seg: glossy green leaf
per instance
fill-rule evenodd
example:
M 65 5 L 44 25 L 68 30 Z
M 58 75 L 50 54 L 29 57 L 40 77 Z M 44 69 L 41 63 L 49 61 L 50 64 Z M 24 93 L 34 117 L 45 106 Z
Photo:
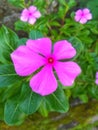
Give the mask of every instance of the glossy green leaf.
M 92 0 L 94 1 L 90 0 L 89 0 L 87 4 L 87 7 L 90 9 L 93 16 L 93 19 L 98 19 L 98 10 L 97 12 L 98 8 L 98 0 Z
M 30 28 L 29 29 L 29 24 L 26 22 L 24 22 L 19 20 L 15 22 L 15 30 L 18 30 L 16 31 L 21 30 L 22 30 L 26 32 L 29 32 Z
M 98 33 L 98 21 L 97 20 L 95 21 L 89 21 L 87 25 L 86 24 L 87 28 L 89 28 L 92 32 L 93 33 L 97 35 Z
M 51 111 L 55 111 L 63 113 L 67 112 L 69 108 L 68 100 L 65 94 L 64 93 L 63 89 L 60 87 L 58 87 L 58 88 L 55 92 L 50 95 L 44 97 L 43 96 L 44 100 L 43 102 L 46 108 L 46 110 Z
M 68 40 L 72 43 L 73 47 L 75 47 L 75 48 L 77 52 L 75 58 L 76 58 L 80 55 L 84 48 L 83 44 L 82 44 L 81 40 L 76 37 L 72 37 Z
M 17 47 L 18 40 L 19 40 L 17 35 L 16 34 L 16 33 L 9 29 L 4 26 L 3 25 L 0 29 L 0 61 L 4 63 L 9 62 L 11 62 L 10 55 L 10 53 L 14 51 Z
M 32 30 L 29 34 L 29 38 L 33 39 L 42 38 L 43 36 L 43 35 L 40 31 L 34 30 Z
M 26 45 L 26 41 L 29 39 L 26 38 L 21 38 L 20 40 L 19 38 L 18 46 L 22 45 Z
M 23 77 L 18 76 L 15 72 L 13 65 L 7 64 L 9 65 L 1 65 L 0 68 L 0 88 L 9 86 L 10 85 L 15 83 L 16 82 L 20 81 L 22 78 Z
M 96 98 L 98 101 L 98 86 L 94 85 L 95 86 L 90 86 L 88 87 L 88 91 L 91 97 Z
M 3 89 L 5 89 L 2 93 L 4 94 L 0 94 L 3 102 L 4 102 L 9 99 L 14 97 L 14 96 L 19 94 L 21 89 L 21 80 L 17 80 L 17 82 L 13 83 L 15 84 L 10 85 L 7 87 L 3 87 Z
M 17 102 L 17 98 L 12 97 L 14 98 L 9 100 L 5 103 L 4 116 L 4 121 L 9 125 L 19 125 L 23 122 L 26 115 L 21 111 L 20 111 L 19 107 L 19 103 Z
M 20 104 L 20 108 L 24 113 L 28 114 L 28 115 L 33 113 L 36 112 L 40 105 L 42 100 L 42 97 L 39 95 L 33 92 L 32 91 L 30 88 L 29 84 L 25 84 L 22 86 L 21 99 L 20 97 L 21 103 Z

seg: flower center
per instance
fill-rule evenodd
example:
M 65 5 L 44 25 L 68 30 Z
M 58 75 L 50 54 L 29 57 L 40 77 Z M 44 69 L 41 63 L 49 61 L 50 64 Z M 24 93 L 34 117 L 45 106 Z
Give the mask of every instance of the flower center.
M 81 15 L 83 18 L 85 16 L 83 12 Z
M 31 14 L 33 13 L 29 12 L 29 16 L 33 15 Z
M 48 63 L 53 64 L 54 62 L 54 61 L 53 57 L 49 57 L 48 59 Z

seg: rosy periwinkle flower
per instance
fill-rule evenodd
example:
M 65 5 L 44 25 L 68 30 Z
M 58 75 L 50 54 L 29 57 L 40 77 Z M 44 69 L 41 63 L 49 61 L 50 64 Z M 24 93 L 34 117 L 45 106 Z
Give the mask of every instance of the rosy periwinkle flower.
M 96 79 L 95 82 L 97 86 L 98 84 L 98 72 L 96 72 Z
M 13 52 L 12 51 L 11 58 L 12 60 L 17 74 L 21 76 L 26 76 L 30 75 L 34 72 L 41 67 L 42 67 L 41 70 L 30 79 L 30 86 L 33 91 L 43 96 L 48 95 L 52 93 L 56 90 L 58 85 L 57 82 L 56 78 L 54 74 L 54 69 L 61 83 L 65 86 L 71 86 L 73 83 L 76 77 L 80 74 L 81 70 L 77 63 L 70 61 L 64 62 L 63 58 L 64 59 L 69 59 L 75 56 L 76 55 L 76 51 L 68 41 L 64 40 L 59 41 L 54 44 L 53 48 L 52 49 L 52 44 L 50 39 L 48 38 L 41 38 L 39 39 L 33 40 L 29 39 L 26 43 L 26 45 L 22 45 L 19 47 Z
M 76 22 L 80 22 L 81 24 L 85 24 L 87 21 L 92 19 L 92 14 L 91 14 L 89 9 L 87 8 L 83 8 L 85 9 L 80 9 L 75 12 L 75 20 Z
M 26 8 L 23 10 L 20 17 L 21 21 L 27 22 L 31 24 L 33 24 L 37 21 L 35 20 L 41 17 L 41 13 L 36 9 L 38 8 L 34 6 L 30 6 L 28 9 Z

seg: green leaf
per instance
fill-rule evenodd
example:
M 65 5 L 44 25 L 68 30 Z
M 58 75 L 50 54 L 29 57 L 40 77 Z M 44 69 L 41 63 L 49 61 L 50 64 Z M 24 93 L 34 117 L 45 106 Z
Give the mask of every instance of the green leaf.
M 9 87 L 3 87 L 3 89 L 6 89 L 1 93 L 3 94 L 0 94 L 2 101 L 4 102 L 9 99 L 13 98 L 14 96 L 19 94 L 20 93 L 21 85 L 21 79 L 19 82 L 19 80 L 13 84 L 8 86 Z
M 1 65 L 0 68 L 0 88 L 4 87 L 8 87 L 10 85 L 15 83 L 16 82 L 20 81 L 22 78 L 23 77 L 18 76 L 15 72 L 13 65 L 7 64 L 9 65 Z
M 98 56 L 98 41 L 96 41 L 95 51 Z
M 0 103 L 0 120 L 4 120 L 4 104 L 2 103 Z
M 90 0 L 89 0 L 87 4 L 87 7 L 90 9 L 93 16 L 93 19 L 98 19 L 98 10 L 97 12 L 98 8 L 98 0 L 92 0 L 94 1 Z
M 93 33 L 97 35 L 98 33 L 98 21 L 89 21 L 87 25 L 86 23 L 86 27 L 90 29 L 92 32 Z
M 98 86 L 96 85 L 92 86 L 90 86 L 88 87 L 88 91 L 91 97 L 96 98 L 98 101 Z
M 8 0 L 8 2 L 17 7 L 24 7 L 24 0 L 17 0 L 19 1 L 15 0 Z
M 29 34 L 29 38 L 33 39 L 42 38 L 43 36 L 43 35 L 40 31 L 34 30 L 32 30 Z
M 21 102 L 19 108 L 20 106 L 20 111 L 21 109 L 24 113 L 28 114 L 28 115 L 33 113 L 36 112 L 40 105 L 42 100 L 42 97 L 39 95 L 33 92 L 32 91 L 30 88 L 29 84 L 25 84 L 22 86 L 21 99 L 20 97 Z
M 74 59 L 78 57 L 81 53 L 83 51 L 84 47 L 81 41 L 81 40 L 76 37 L 71 37 L 69 40 L 69 42 L 71 42 L 73 46 L 73 48 L 74 46 L 77 52 L 76 55 Z
M 55 92 L 48 96 L 43 97 L 44 99 L 43 103 L 44 103 L 45 108 L 46 106 L 46 110 L 51 111 L 55 111 L 63 113 L 67 112 L 69 108 L 69 105 L 68 100 L 65 94 L 64 93 L 63 89 L 60 87 L 58 87 L 58 88 Z
M 68 3 L 64 0 L 58 0 L 58 2 L 62 5 L 66 5 Z
M 49 112 L 46 107 L 46 104 L 44 100 L 41 102 L 41 104 L 38 111 L 39 111 L 39 112 L 42 116 L 47 117 Z
M 19 103 L 17 102 L 17 98 L 14 98 L 9 100 L 5 103 L 4 114 L 4 121 L 9 125 L 19 125 L 23 122 L 26 115 L 21 111 L 20 111 L 19 107 Z
M 23 45 L 25 45 L 27 40 L 29 39 L 25 38 L 21 38 L 18 43 L 18 46 Z
M 76 1 L 74 0 L 69 0 L 68 4 L 69 8 L 71 8 L 75 6 L 76 6 Z
M 30 28 L 28 23 L 27 22 L 23 22 L 19 20 L 16 22 L 15 23 L 15 30 L 18 30 L 16 31 L 21 30 L 28 32 L 29 32 L 29 30 Z
M 88 102 L 88 98 L 87 94 L 80 94 L 79 97 L 82 101 L 83 103 L 87 103 Z
M 15 33 L 11 30 L 7 28 L 4 26 L 3 25 L 0 29 L 0 59 L 2 63 L 5 63 L 11 61 L 10 54 L 10 53 L 14 51 L 17 47 L 18 40 L 19 40 L 17 35 L 15 34 L 17 33 Z
M 90 0 L 79 0 L 79 3 L 81 8 L 85 7 Z

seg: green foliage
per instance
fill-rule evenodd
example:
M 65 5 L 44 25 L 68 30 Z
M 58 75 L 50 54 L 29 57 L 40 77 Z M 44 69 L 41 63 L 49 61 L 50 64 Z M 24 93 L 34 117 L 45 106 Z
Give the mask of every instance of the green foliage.
M 14 70 L 14 66 L 9 64 L 7 65 L 1 65 L 0 68 L 0 88 L 4 87 L 8 87 L 10 85 L 15 83 L 17 79 L 18 81 L 22 79 L 22 78 L 17 75 Z
M 55 111 L 63 113 L 68 111 L 69 107 L 68 101 L 66 95 L 64 93 L 62 88 L 61 87 L 57 87 L 59 88 L 52 94 L 46 97 L 44 97 L 44 102 L 46 105 L 46 109 L 49 111 Z
M 12 64 L 5 64 L 6 62 L 3 63 L 4 59 L 0 61 L 4 64 L 0 65 L 0 88 L 4 88 L 3 89 L 1 97 L 1 106 L 3 107 L 1 110 L 1 120 L 5 119 L 4 120 L 5 122 L 10 125 L 17 125 L 21 124 L 24 120 L 26 115 L 29 115 L 37 111 L 37 110 L 42 114 L 45 116 L 46 114 L 51 111 L 63 112 L 67 112 L 69 107 L 68 101 L 67 98 L 64 93 L 62 88 L 59 87 L 56 92 L 48 96 L 44 97 L 41 96 L 31 91 L 30 87 L 26 82 L 26 81 L 28 77 L 26 79 L 18 76 L 16 73 Z M 10 30 L 5 27 L 2 27 L 1 29 L 2 37 L 1 41 L 2 40 L 1 44 L 0 44 L 2 48 L 6 49 L 9 55 L 10 57 L 10 54 L 14 49 L 20 45 L 25 45 L 25 43 L 27 40 L 27 38 L 24 38 L 18 39 L 17 35 Z M 29 38 L 34 39 L 35 39 L 39 38 L 43 36 L 41 32 L 40 31 L 32 30 L 29 34 Z M 4 32 L 5 34 L 7 30 L 7 37 L 5 37 Z M 10 58 L 8 59 L 8 63 L 11 63 Z M 20 91 L 19 93 L 21 85 L 22 86 L 21 93 Z M 12 42 L 12 41 L 15 41 L 13 45 Z M 25 83 L 23 85 L 23 79 Z M 14 97 L 13 99 L 13 95 L 17 95 Z M 47 112 L 47 113 L 42 112 L 44 111 L 43 110 Z M 6 57 L 2 57 L 5 59 L 6 59 Z M 2 44 L 3 42 L 3 46 Z M 17 96 L 18 94 L 18 98 Z M 7 89 L 4 89 L 5 88 Z
M 19 1 L 15 0 L 8 0 L 8 2 L 17 7 L 24 7 L 24 1 L 26 0 L 17 0 Z
M 15 32 L 8 28 L 3 25 L 0 28 L 0 98 L 0 120 L 4 120 L 8 125 L 18 125 L 22 123 L 27 116 L 36 112 L 40 112 L 43 116 L 47 116 L 49 112 L 53 112 L 53 111 L 62 113 L 66 113 L 69 109 L 70 98 L 79 98 L 83 103 L 87 103 L 89 100 L 94 99 L 98 100 L 98 85 L 95 84 L 95 74 L 98 69 L 98 20 L 94 20 L 98 18 L 98 10 L 97 12 L 98 0 L 87 0 L 85 3 L 85 0 L 81 1 L 80 0 L 78 4 L 75 0 L 60 0 L 56 1 L 56 6 L 52 0 L 46 2 L 42 0 L 38 1 L 34 0 L 25 2 L 24 0 L 8 0 L 8 2 L 17 7 L 27 8 L 31 5 L 37 6 L 38 10 L 40 10 L 42 16 L 38 19 L 34 25 L 30 25 L 28 22 L 24 22 L 19 20 L 15 22 L 15 31 L 19 31 L 26 32 L 27 36 L 19 38 Z M 71 60 L 76 62 L 81 66 L 82 72 L 80 76 L 76 79 L 74 84 L 70 87 L 65 87 L 59 83 L 57 90 L 53 93 L 47 96 L 41 96 L 38 94 L 33 92 L 30 87 L 28 82 L 32 76 L 28 77 L 21 77 L 16 74 L 12 61 L 10 57 L 11 53 L 18 47 L 22 45 L 26 45 L 26 41 L 29 39 L 36 39 L 43 37 L 49 37 L 54 42 L 65 39 L 69 41 L 77 51 L 76 56 L 71 59 Z M 89 21 L 85 24 L 81 24 L 75 21 L 74 17 L 76 9 L 81 7 L 85 8 L 88 7 L 91 11 L 94 19 Z
M 40 31 L 32 30 L 29 34 L 29 38 L 31 39 L 35 39 L 43 37 L 43 35 Z
M 17 44 L 18 46 L 22 45 L 26 45 L 25 44 L 27 40 L 27 38 L 20 38 Z
M 39 95 L 33 92 L 32 91 L 29 86 L 28 84 L 23 84 L 21 94 L 20 101 L 21 99 L 20 107 L 21 111 L 22 111 L 28 115 L 33 113 L 37 111 L 42 101 L 42 97 Z
M 73 47 L 75 47 L 75 48 L 77 52 L 76 57 L 75 55 L 74 59 L 78 57 L 78 55 L 79 57 L 82 52 L 84 48 L 84 46 L 80 39 L 79 39 L 76 37 L 72 37 L 68 40 L 72 43 Z
M 2 103 L 0 103 L 0 120 L 4 120 L 4 104 Z
M 22 123 L 23 122 L 26 115 L 21 111 L 20 112 L 19 106 L 19 102 L 18 104 L 17 98 L 14 98 L 9 100 L 5 103 L 4 114 L 4 120 L 7 124 L 12 125 L 18 125 Z
M 27 22 L 23 22 L 19 20 L 17 22 L 16 20 L 15 26 L 15 30 L 18 30 L 16 31 L 21 30 L 28 32 L 29 32 L 29 24 Z
M 93 14 L 93 19 L 96 19 L 97 21 L 98 17 L 98 10 L 97 12 L 98 8 L 98 0 L 92 0 L 94 1 L 90 0 L 79 0 L 80 4 L 81 9 L 82 8 L 85 8 L 86 7 L 90 9 L 92 14 Z
M 87 8 L 88 6 L 89 10 L 90 8 L 93 15 L 93 18 L 96 19 L 98 19 L 98 10 L 97 12 L 98 8 L 98 0 L 92 0 L 94 1 L 90 0 L 89 1 L 87 4 Z
M 68 99 L 67 98 L 65 94 L 64 93 L 63 89 L 62 89 L 60 85 L 57 90 L 52 94 L 48 96 L 44 97 L 43 96 L 43 101 L 39 110 L 42 115 L 47 116 L 48 114 L 48 112 L 53 111 L 55 111 L 63 113 L 68 111 L 69 107 Z
M 4 26 L 3 25 L 0 29 L 0 61 L 3 63 L 8 63 L 10 60 L 10 56 L 11 52 L 13 52 L 17 47 L 18 40 L 19 40 L 17 35 L 16 34 L 16 33 L 9 29 Z

